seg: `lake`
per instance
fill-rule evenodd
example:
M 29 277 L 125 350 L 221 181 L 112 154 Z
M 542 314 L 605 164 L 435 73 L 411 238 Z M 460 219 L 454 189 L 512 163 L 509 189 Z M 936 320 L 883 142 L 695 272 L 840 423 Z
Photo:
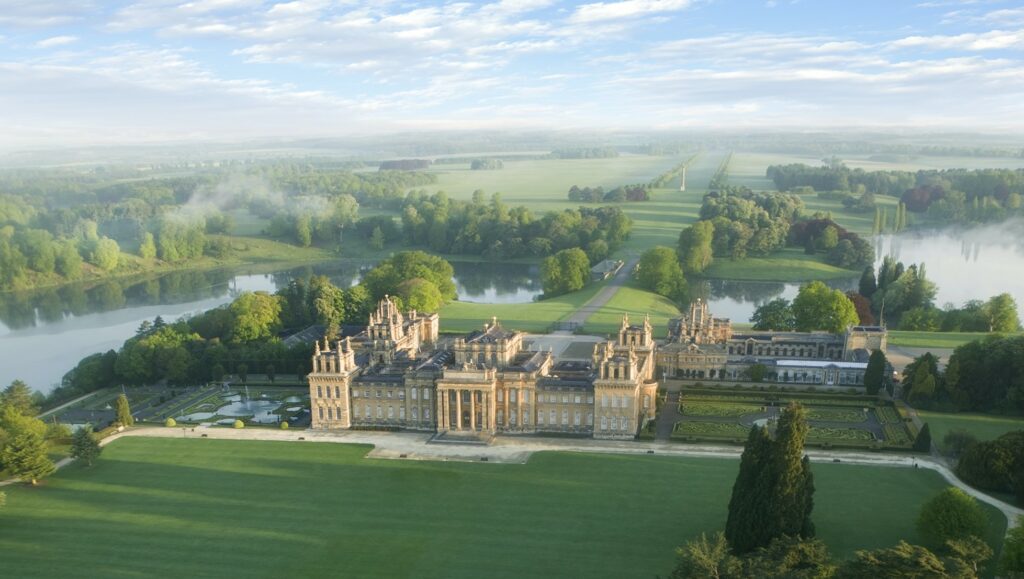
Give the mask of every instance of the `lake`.
M 259 271 L 255 268 L 197 271 L 178 271 L 142 279 L 136 278 L 74 284 L 38 290 L 0 294 L 0 388 L 17 379 L 23 380 L 35 389 L 47 393 L 81 359 L 91 354 L 119 348 L 123 341 L 134 334 L 141 322 L 160 316 L 169 321 L 226 304 L 242 291 L 275 291 L 299 276 L 326 275 L 341 287 L 352 286 L 373 263 L 331 262 L 298 267 L 292 266 L 275 271 Z M 537 265 L 453 262 L 459 299 L 489 303 L 528 303 L 541 293 Z

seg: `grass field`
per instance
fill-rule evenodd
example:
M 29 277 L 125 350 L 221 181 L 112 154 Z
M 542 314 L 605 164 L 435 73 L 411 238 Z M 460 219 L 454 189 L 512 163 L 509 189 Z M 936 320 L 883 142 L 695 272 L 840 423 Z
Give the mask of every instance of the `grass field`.
M 944 413 L 925 411 L 917 411 L 923 421 L 928 423 L 931 432 L 932 438 L 936 445 L 945 450 L 943 439 L 947 433 L 953 430 L 965 430 L 973 434 L 979 441 L 992 440 L 1008 432 L 1019 430 L 1024 430 L 1024 418 L 975 414 L 966 414 Z
M 602 334 L 617 333 L 620 327 L 623 314 L 629 314 L 631 323 L 642 323 L 644 316 L 649 313 L 655 336 L 660 337 L 667 335 L 668 322 L 671 318 L 678 317 L 680 313 L 676 305 L 666 298 L 639 288 L 632 281 L 618 290 L 605 306 L 593 314 L 585 323 L 584 331 L 589 334 Z
M 724 258 L 716 258 L 710 267 L 703 273 L 703 277 L 736 280 L 793 282 L 857 277 L 860 272 L 836 267 L 820 261 L 821 256 L 808 255 L 800 248 L 787 248 L 765 258 L 750 258 L 739 260 Z
M 959 332 L 935 332 L 890 330 L 888 337 L 889 344 L 909 347 L 932 348 L 955 348 L 966 343 L 988 337 L 991 334 L 985 333 Z
M 39 488 L 11 487 L 0 527 L 4 575 L 12 577 L 384 577 L 649 577 L 669 574 L 676 546 L 700 533 L 723 528 L 729 495 L 739 462 L 721 459 L 551 453 L 536 454 L 526 466 L 362 459 L 368 447 L 334 444 L 134 438 L 114 442 L 93 469 L 71 466 Z M 925 470 L 825 464 L 814 464 L 816 492 L 814 518 L 819 535 L 838 556 L 849 557 L 855 549 L 890 546 L 901 538 L 918 541 L 913 522 L 922 503 L 947 486 L 938 474 Z M 991 508 L 993 542 L 1002 535 L 1006 521 Z
M 563 319 L 573 313 L 603 287 L 605 283 L 595 283 L 577 292 L 542 301 L 522 304 L 489 304 L 454 301 L 443 307 L 439 313 L 441 320 L 441 331 L 447 333 L 462 333 L 478 329 L 495 315 L 505 328 L 530 332 L 549 332 L 552 323 Z

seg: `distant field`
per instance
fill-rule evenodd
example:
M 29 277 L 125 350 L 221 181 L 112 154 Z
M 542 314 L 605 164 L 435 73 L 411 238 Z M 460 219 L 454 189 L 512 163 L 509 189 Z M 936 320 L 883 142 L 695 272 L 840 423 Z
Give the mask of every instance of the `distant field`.
M 478 329 L 494 316 L 508 329 L 530 332 L 546 332 L 550 330 L 552 323 L 564 319 L 575 311 L 603 287 L 605 283 L 597 283 L 577 292 L 542 301 L 522 304 L 488 304 L 454 301 L 443 307 L 439 313 L 441 320 L 441 331 L 448 333 L 462 333 Z
M 310 443 L 126 438 L 111 444 L 94 468 L 68 467 L 39 488 L 10 487 L 0 529 L 4 575 L 12 577 L 293 577 L 574 577 L 611 578 L 667 576 L 674 564 L 674 548 L 701 533 L 722 529 L 739 461 L 726 459 L 553 453 L 537 453 L 524 465 L 366 459 L 367 446 Z M 838 557 L 850 557 L 855 550 L 889 547 L 901 539 L 919 543 L 914 522 L 921 505 L 948 485 L 931 470 L 815 463 L 815 522 L 818 535 Z M 991 520 L 989 540 L 998 548 L 1007 521 L 996 510 L 986 507 Z
M 973 434 L 979 441 L 992 440 L 1008 432 L 1020 430 L 1024 430 L 1024 418 L 976 414 L 966 414 L 942 413 L 926 411 L 917 411 L 923 421 L 928 423 L 932 436 L 932 440 L 941 448 L 945 450 L 943 439 L 947 433 L 953 430 L 964 430 Z
M 937 332 L 893 330 L 889 332 L 888 338 L 889 344 L 909 347 L 930 348 L 955 348 L 966 343 L 987 337 L 991 334 L 984 333 L 958 332 Z
M 649 313 L 655 336 L 664 337 L 667 333 L 668 322 L 671 318 L 678 317 L 680 313 L 676 305 L 666 298 L 631 285 L 627 285 L 620 288 L 608 303 L 589 318 L 585 323 L 584 332 L 588 334 L 611 334 L 619 331 L 623 314 L 629 314 L 631 323 L 642 323 L 645 315 Z
M 802 249 L 788 248 L 764 258 L 750 258 L 739 260 L 734 260 L 727 258 L 716 258 L 711 266 L 703 273 L 703 277 L 736 280 L 793 282 L 857 277 L 860 272 L 842 269 L 820 261 L 821 256 L 806 255 Z

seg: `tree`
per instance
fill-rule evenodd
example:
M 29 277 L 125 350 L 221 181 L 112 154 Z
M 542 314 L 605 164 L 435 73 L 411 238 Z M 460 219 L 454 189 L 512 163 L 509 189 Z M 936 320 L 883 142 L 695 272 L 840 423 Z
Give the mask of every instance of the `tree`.
M 931 437 L 929 423 L 925 423 L 917 434 L 913 446 L 914 451 L 926 453 L 931 451 Z
M 70 280 L 76 279 L 80 277 L 82 270 L 82 258 L 74 242 L 69 240 L 59 244 L 56 250 L 56 255 L 55 270 L 61 275 Z
M 265 368 L 265 373 L 268 379 L 271 383 L 275 382 L 276 375 L 275 366 L 272 364 L 268 364 Z
M 17 436 L 0 451 L 0 459 L 9 473 L 22 480 L 29 481 L 32 485 L 36 485 L 40 479 L 50 475 L 56 470 L 54 465 L 47 455 L 47 445 L 42 436 L 31 432 L 27 432 Z
M 590 277 L 590 263 L 585 253 L 580 248 L 572 248 L 563 250 L 545 259 L 541 266 L 541 279 L 545 297 L 553 297 L 582 289 Z
M 864 374 L 864 385 L 867 393 L 871 395 L 876 395 L 881 389 L 885 383 L 885 376 L 888 363 L 884 352 L 881 349 L 872 351 Z
M 723 533 L 719 532 L 710 537 L 702 533 L 700 537 L 689 542 L 676 550 L 677 558 L 677 564 L 670 577 L 674 579 L 701 579 L 705 578 L 726 579 L 733 577 L 738 577 L 741 571 L 741 561 L 729 552 L 729 545 Z
M 71 456 L 76 459 L 85 461 L 88 466 L 92 465 L 94 460 L 99 456 L 102 450 L 98 440 L 93 432 L 91 425 L 87 425 L 76 430 L 72 439 Z
M 157 248 L 153 234 L 148 231 L 144 233 L 142 242 L 140 244 L 138 254 L 144 259 L 154 259 L 157 254 Z
M 1024 578 L 1024 527 L 1018 526 L 1008 531 L 1003 547 L 1002 556 L 999 562 L 999 573 L 1004 577 L 1011 579 L 1020 579 Z
M 775 478 L 771 505 L 773 509 L 772 523 L 778 524 L 778 529 L 773 532 L 773 539 L 783 535 L 808 539 L 815 536 L 815 527 L 810 517 L 814 505 L 813 501 L 814 485 L 809 460 L 804 454 L 804 444 L 808 430 L 805 408 L 796 403 L 790 403 L 782 412 L 777 425 L 773 453 L 773 474 Z
M 949 540 L 963 539 L 969 536 L 984 536 L 987 528 L 987 518 L 980 504 L 972 497 L 958 488 L 949 487 L 928 501 L 923 505 L 917 520 L 917 530 L 927 545 L 940 548 Z
M 856 292 L 846 292 L 846 295 L 854 306 L 858 319 L 860 325 L 865 326 L 873 326 L 877 324 L 873 313 L 871 309 L 872 305 L 870 301 L 864 296 Z
M 884 577 L 888 579 L 965 579 L 977 578 L 964 561 L 954 558 L 943 559 L 925 547 L 909 544 L 901 540 L 895 547 L 868 551 L 857 551 L 854 558 L 840 566 L 835 579 L 862 579 L 876 577 Z
M 106 237 L 102 237 L 94 243 L 94 246 L 90 254 L 90 262 L 105 271 L 110 271 L 114 269 L 118 266 L 120 258 L 120 249 L 116 241 Z
M 279 298 L 264 292 L 242 292 L 228 308 L 233 317 L 231 337 L 234 342 L 252 342 L 268 338 L 276 332 L 280 325 L 281 304 Z
M 240 381 L 244 384 L 247 382 L 248 374 L 248 366 L 245 364 L 239 364 L 236 368 L 236 373 L 238 376 Z
M 1018 316 L 1017 305 L 1013 297 L 1009 293 L 1004 293 L 993 297 L 983 306 L 982 311 L 988 323 L 990 332 L 1012 333 L 1017 331 L 1020 326 L 1020 321 Z
M 710 221 L 699 221 L 681 231 L 678 246 L 679 257 L 685 272 L 701 273 L 713 263 L 713 255 L 712 242 L 714 238 L 714 224 Z
M 971 433 L 965 430 L 959 429 L 950 431 L 943 437 L 943 444 L 950 452 L 955 457 L 960 457 L 965 451 L 978 442 L 976 437 Z
M 724 536 L 736 554 L 745 554 L 770 543 L 772 537 L 766 523 L 769 513 L 772 449 L 772 441 L 766 429 L 754 424 L 749 433 L 742 455 L 738 474 L 732 490 Z
M 117 397 L 115 405 L 115 419 L 116 423 L 122 426 L 132 426 L 134 423 L 134 418 L 131 412 L 129 401 L 126 395 L 122 393 Z
M 792 308 L 789 301 L 783 298 L 776 298 L 757 307 L 750 320 L 753 324 L 754 330 L 792 331 L 796 324 Z
M 667 247 L 659 246 L 646 251 L 642 256 L 639 262 L 637 272 L 637 279 L 642 287 L 679 303 L 687 301 L 688 294 L 686 282 L 676 254 L 673 250 Z
M 795 322 L 796 330 L 803 332 L 818 330 L 824 330 L 834 333 L 842 333 L 850 326 L 857 325 L 859 321 L 854 305 L 842 291 L 830 289 L 823 282 L 816 281 L 801 287 L 792 305 Z
M 979 571 L 982 563 L 991 559 L 994 553 L 990 546 L 978 537 L 973 535 L 959 539 L 952 539 L 946 541 L 943 551 L 947 553 L 951 556 L 964 562 L 976 573 Z
M 434 284 L 438 289 L 445 303 L 458 297 L 453 279 L 454 271 L 450 263 L 442 258 L 419 251 L 398 252 L 380 263 L 363 277 L 362 283 L 368 291 L 373 301 L 378 301 L 386 295 L 395 295 L 398 287 L 402 282 L 418 278 L 424 279 Z
M 414 309 L 421 312 L 436 312 L 444 305 L 444 301 L 436 285 L 429 281 L 422 278 L 415 278 L 401 283 L 398 287 L 396 292 L 407 309 Z
M 6 407 L 11 409 L 24 416 L 35 416 L 39 413 L 39 409 L 33 401 L 33 397 L 31 389 L 22 380 L 14 380 L 11 384 L 0 393 L 0 407 Z
M 752 382 L 761 383 L 764 379 L 767 372 L 767 367 L 763 364 L 757 363 L 759 364 L 753 364 L 746 369 L 746 374 Z
M 383 232 L 380 226 L 375 226 L 372 231 L 369 241 L 370 247 L 374 249 L 379 250 L 383 249 L 385 242 L 385 237 Z
M 795 578 L 808 579 L 829 579 L 835 574 L 836 566 L 832 561 L 826 545 L 822 541 L 815 539 L 807 540 L 796 537 L 784 536 L 772 541 L 768 547 L 758 550 L 743 559 L 743 577 L 763 579 L 791 579 Z

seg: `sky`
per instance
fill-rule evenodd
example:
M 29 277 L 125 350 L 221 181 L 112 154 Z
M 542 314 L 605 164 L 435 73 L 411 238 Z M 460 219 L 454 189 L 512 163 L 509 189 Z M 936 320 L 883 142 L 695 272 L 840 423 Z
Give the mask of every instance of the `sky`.
M 528 129 L 823 129 L 832 127 L 1009 131 L 1024 129 L 1024 1 L 976 0 L 901 1 L 897 0 L 608 0 L 604 1 L 502 0 L 487 3 L 336 0 L 127 0 L 0 0 L 0 146 L 16 147 L 369 134 L 416 130 Z

